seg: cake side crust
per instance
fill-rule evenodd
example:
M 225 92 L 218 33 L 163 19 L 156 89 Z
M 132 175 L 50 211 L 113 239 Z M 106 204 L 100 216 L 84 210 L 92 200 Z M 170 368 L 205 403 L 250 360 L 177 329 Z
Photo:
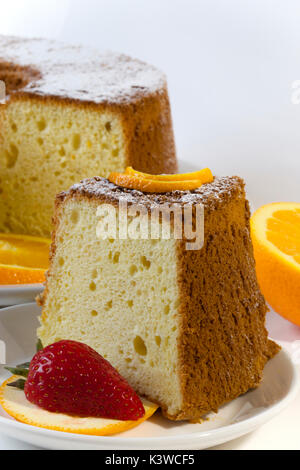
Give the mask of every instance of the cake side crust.
M 249 205 L 245 198 L 244 183 L 240 178 L 234 194 L 224 196 L 224 204 L 218 209 L 205 208 L 205 244 L 201 251 L 186 251 L 183 242 L 178 244 L 178 279 L 181 291 L 181 336 L 179 340 L 179 346 L 181 362 L 181 382 L 183 398 L 183 410 L 175 416 L 168 415 L 169 419 L 179 420 L 188 419 L 194 420 L 202 417 L 210 411 L 218 411 L 219 407 L 260 384 L 264 365 L 281 349 L 277 344 L 269 340 L 265 324 L 265 316 L 268 309 L 257 282 L 252 244 L 250 236 L 250 214 Z

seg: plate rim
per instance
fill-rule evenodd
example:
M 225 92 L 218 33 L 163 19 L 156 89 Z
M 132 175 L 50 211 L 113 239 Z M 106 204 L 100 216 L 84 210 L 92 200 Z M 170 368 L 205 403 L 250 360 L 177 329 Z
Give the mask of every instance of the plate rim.
M 284 355 L 286 361 L 288 361 L 292 372 L 291 384 L 287 393 L 282 399 L 259 413 L 240 422 L 233 423 L 216 429 L 212 429 L 205 431 L 199 431 L 192 433 L 182 433 L 174 435 L 155 437 L 120 437 L 122 434 L 114 436 L 93 436 L 81 434 L 70 433 L 42 428 L 19 422 L 9 417 L 0 416 L 0 428 L 8 426 L 11 430 L 16 428 L 21 431 L 42 435 L 46 439 L 62 439 L 62 441 L 80 441 L 88 444 L 109 445 L 108 449 L 118 446 L 122 448 L 127 448 L 131 449 L 145 445 L 152 448 L 164 448 L 163 443 L 166 447 L 190 444 L 205 438 L 214 440 L 214 444 L 229 441 L 237 437 L 247 434 L 256 429 L 277 415 L 295 399 L 300 389 L 300 374 L 288 351 L 283 346 L 279 354 Z M 36 303 L 28 303 L 9 307 L 0 310 L 0 315 L 6 310 L 38 307 Z
M 44 283 L 36 283 L 32 284 L 22 284 L 4 285 L 0 285 L 0 294 L 2 290 L 8 290 L 8 291 L 16 289 L 19 290 L 29 290 L 38 288 L 42 288 L 44 287 Z M 23 304 L 18 304 L 20 305 L 16 305 L 14 306 L 25 305 Z

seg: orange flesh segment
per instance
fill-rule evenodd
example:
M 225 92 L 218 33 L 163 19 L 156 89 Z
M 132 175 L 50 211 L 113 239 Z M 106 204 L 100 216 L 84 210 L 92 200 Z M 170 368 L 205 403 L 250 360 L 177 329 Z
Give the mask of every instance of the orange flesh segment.
M 49 260 L 49 247 L 51 243 L 51 240 L 36 237 L 32 237 L 20 235 L 6 234 L 0 234 L 0 264 L 15 265 L 30 268 L 40 268 L 47 269 Z
M 261 290 L 267 301 L 275 311 L 287 319 L 300 326 L 300 203 L 288 202 L 282 202 L 265 205 L 256 211 L 251 218 L 251 231 L 255 255 L 257 275 Z
M 41 283 L 45 281 L 45 272 L 48 267 L 49 261 L 49 249 L 51 242 L 50 240 L 41 238 L 21 235 L 7 234 L 0 234 L 0 285 L 27 284 Z
M 131 167 L 126 167 L 125 174 L 131 175 L 139 177 L 143 179 L 148 179 L 160 181 L 182 181 L 189 180 L 189 181 L 193 180 L 207 182 L 213 182 L 213 176 L 211 170 L 207 168 L 195 172 L 182 174 L 172 174 L 164 175 L 166 174 L 158 175 L 153 175 L 136 171 Z
M 209 169 L 205 169 L 198 172 L 184 175 L 154 175 L 150 175 L 137 172 L 129 167 L 126 171 L 129 173 L 111 173 L 108 180 L 119 186 L 144 192 L 155 193 L 161 193 L 170 192 L 178 190 L 181 191 L 194 190 L 202 186 L 202 184 L 212 182 L 214 178 L 210 170 Z
M 0 265 L 0 285 L 9 285 L 32 284 L 41 284 L 45 282 L 45 271 L 47 270 L 21 268 L 17 266 Z
M 299 262 L 300 250 L 300 213 L 296 210 L 281 210 L 273 213 L 272 217 L 267 220 L 267 229 L 266 234 L 267 240 L 274 244 L 282 252 L 294 258 L 296 262 Z
M 20 377 L 16 376 L 12 376 L 1 385 L 0 390 L 0 403 L 4 410 L 12 417 L 18 421 L 29 425 L 52 430 L 77 434 L 101 436 L 105 436 L 117 434 L 128 430 L 137 426 L 153 415 L 159 407 L 155 404 L 141 398 L 145 409 L 145 415 L 140 420 L 134 421 L 122 421 L 99 418 L 83 418 L 75 417 L 59 413 L 52 413 L 42 409 L 28 401 L 23 391 L 7 386 L 8 383 L 16 381 Z

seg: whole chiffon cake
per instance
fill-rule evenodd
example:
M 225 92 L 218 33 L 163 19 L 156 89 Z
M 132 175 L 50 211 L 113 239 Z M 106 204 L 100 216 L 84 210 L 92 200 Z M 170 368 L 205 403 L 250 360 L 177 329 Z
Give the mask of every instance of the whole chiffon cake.
M 173 131 L 167 85 L 164 74 L 152 66 L 118 53 L 108 52 L 102 53 L 91 48 L 62 44 L 51 40 L 20 38 L 0 35 L 0 80 L 5 81 L 7 94 L 6 105 L 0 105 L 0 232 L 13 232 L 49 237 L 51 230 L 51 220 L 55 195 L 81 179 L 95 175 L 107 176 L 113 171 L 123 171 L 128 164 L 138 170 L 154 173 L 176 173 L 177 165 Z

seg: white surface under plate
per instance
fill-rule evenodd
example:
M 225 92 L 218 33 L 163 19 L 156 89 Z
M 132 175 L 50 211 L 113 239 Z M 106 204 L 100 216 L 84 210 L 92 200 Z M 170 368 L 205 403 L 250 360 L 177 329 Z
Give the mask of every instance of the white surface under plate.
M 20 423 L 11 418 L 1 408 L 0 413 L 0 431 L 8 437 L 12 437 L 33 445 L 51 449 L 188 449 L 204 449 L 223 443 L 244 435 L 256 429 L 283 410 L 295 397 L 299 388 L 298 373 L 287 352 L 283 351 L 268 363 L 265 369 L 263 381 L 259 388 L 251 391 L 226 405 L 222 407 L 217 415 L 213 414 L 203 424 L 175 423 L 167 420 L 158 413 L 149 420 L 133 430 L 112 437 L 101 437 L 78 435 L 53 431 L 39 428 Z M 7 350 L 7 363 L 15 364 L 29 359 L 33 355 L 36 336 L 37 318 L 41 311 L 34 303 L 7 308 L 0 311 L 0 338 L 6 342 Z M 3 369 L 0 369 L 0 378 L 4 380 L 7 376 Z

